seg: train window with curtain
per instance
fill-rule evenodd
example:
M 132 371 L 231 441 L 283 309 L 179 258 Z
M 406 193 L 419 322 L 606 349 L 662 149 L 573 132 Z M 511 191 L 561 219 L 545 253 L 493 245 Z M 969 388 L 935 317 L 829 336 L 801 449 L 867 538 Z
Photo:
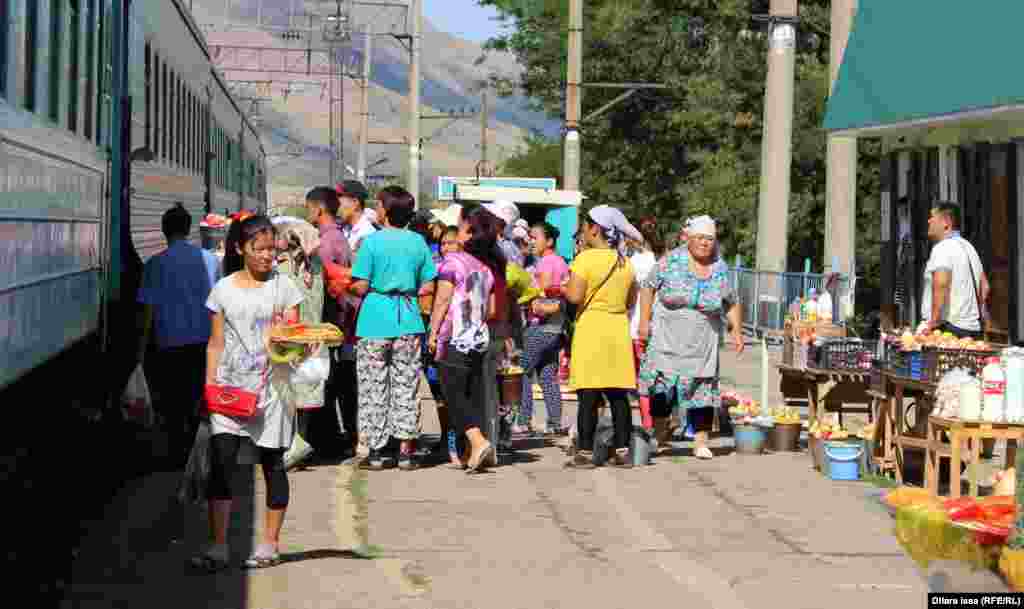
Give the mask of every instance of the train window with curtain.
M 36 83 L 38 67 L 38 44 L 39 10 L 38 3 L 29 1 L 26 5 L 25 46 L 24 51 L 25 60 L 24 105 L 25 109 L 32 112 L 36 111 Z
M 64 77 L 61 64 L 64 39 L 64 3 L 59 0 L 50 4 L 49 43 L 49 56 L 48 109 L 48 115 L 51 120 L 57 123 L 60 119 L 60 110 L 61 98 L 60 94 L 61 84 Z
M 69 88 L 67 129 L 72 132 L 78 132 L 79 89 L 80 69 L 79 55 L 80 51 L 80 5 L 79 0 L 69 0 L 69 21 L 70 25 L 69 32 Z
M 85 138 L 91 141 L 93 136 L 93 121 L 95 86 L 95 47 L 96 39 L 95 34 L 96 0 L 86 0 L 86 21 L 85 60 L 86 78 L 83 134 Z

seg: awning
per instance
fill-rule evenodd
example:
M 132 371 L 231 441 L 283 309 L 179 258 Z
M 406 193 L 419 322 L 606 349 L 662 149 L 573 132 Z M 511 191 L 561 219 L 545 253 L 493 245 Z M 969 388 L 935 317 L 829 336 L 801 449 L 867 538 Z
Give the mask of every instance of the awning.
M 1021 27 L 1024 23 L 1024 3 L 1017 0 L 981 0 L 969 3 L 927 0 L 861 0 L 837 79 L 827 106 L 823 128 L 838 135 L 878 136 L 890 130 L 937 126 L 961 121 L 1018 120 L 1024 116 L 1024 82 L 1019 73 L 1019 44 Z

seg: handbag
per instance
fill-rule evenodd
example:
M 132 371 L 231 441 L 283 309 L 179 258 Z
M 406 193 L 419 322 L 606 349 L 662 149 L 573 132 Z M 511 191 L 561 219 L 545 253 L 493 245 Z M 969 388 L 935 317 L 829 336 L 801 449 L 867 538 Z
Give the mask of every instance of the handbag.
M 612 266 L 609 272 L 605 278 L 591 294 L 581 307 L 573 311 L 574 306 L 567 303 L 566 307 L 567 313 L 565 317 L 562 333 L 567 346 L 571 348 L 575 326 L 576 323 L 597 294 L 611 278 L 621 261 L 621 254 Z
M 265 385 L 269 370 L 269 361 L 261 376 L 260 385 L 256 391 L 250 391 L 236 386 L 212 384 L 206 384 L 204 390 L 204 396 L 208 412 L 236 418 L 250 418 L 256 415 L 260 395 Z M 237 336 L 242 346 L 251 357 L 252 353 L 246 346 L 241 334 L 234 327 L 226 315 L 224 318 L 228 325 Z

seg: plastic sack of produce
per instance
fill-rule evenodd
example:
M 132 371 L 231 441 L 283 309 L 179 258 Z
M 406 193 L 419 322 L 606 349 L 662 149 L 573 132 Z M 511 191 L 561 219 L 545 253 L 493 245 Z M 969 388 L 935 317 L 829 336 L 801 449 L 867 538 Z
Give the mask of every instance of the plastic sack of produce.
M 177 495 L 180 502 L 185 505 L 193 505 L 205 501 L 207 497 L 207 489 L 210 472 L 210 446 L 211 430 L 208 422 L 202 421 L 199 425 L 197 431 L 181 483 Z
M 896 515 L 896 536 L 899 543 L 913 560 L 923 567 L 927 567 L 934 560 L 951 560 L 963 562 L 979 568 L 987 568 L 993 566 L 998 558 L 998 546 L 984 545 L 978 542 L 974 532 L 965 525 L 959 526 L 955 525 L 940 503 L 919 503 L 898 508 Z

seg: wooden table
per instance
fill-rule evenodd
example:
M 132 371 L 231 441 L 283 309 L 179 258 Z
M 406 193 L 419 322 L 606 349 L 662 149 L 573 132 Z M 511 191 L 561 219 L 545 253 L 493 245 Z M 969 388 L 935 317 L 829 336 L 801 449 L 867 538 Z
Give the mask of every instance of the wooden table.
M 843 412 L 862 412 L 874 417 L 871 407 L 872 399 L 868 394 L 869 371 L 855 370 L 831 370 L 811 368 L 800 368 L 781 364 L 776 366 L 781 373 L 780 390 L 784 398 L 806 400 L 808 404 L 809 418 L 812 422 L 818 418 L 820 404 L 824 402 L 824 412 L 838 412 L 841 425 Z M 834 383 L 822 399 L 819 395 L 819 386 L 825 383 Z M 847 404 L 864 404 L 858 408 L 849 408 Z
M 888 388 L 888 403 L 880 423 L 884 428 L 885 442 L 883 462 L 891 463 L 895 471 L 897 482 L 903 484 L 903 469 L 905 462 L 905 448 L 912 448 L 927 451 L 929 445 L 922 410 L 925 417 L 930 414 L 934 400 L 935 384 L 884 372 L 885 382 Z M 905 414 L 904 401 L 905 397 L 914 397 L 916 412 L 914 429 L 905 429 Z
M 967 441 L 969 445 L 968 467 L 969 493 L 971 497 L 978 497 L 979 485 L 977 473 L 977 466 L 980 462 L 982 440 L 1007 440 L 1005 460 L 1005 468 L 1013 467 L 1016 459 L 1017 442 L 1024 440 L 1024 425 L 1020 424 L 965 421 L 930 416 L 928 419 L 927 436 L 928 445 L 925 466 L 925 478 L 926 486 L 934 495 L 938 495 L 938 484 L 941 458 L 950 458 L 950 498 L 957 498 L 961 496 L 960 462 L 963 442 Z M 949 438 L 948 444 L 945 440 L 947 433 Z

